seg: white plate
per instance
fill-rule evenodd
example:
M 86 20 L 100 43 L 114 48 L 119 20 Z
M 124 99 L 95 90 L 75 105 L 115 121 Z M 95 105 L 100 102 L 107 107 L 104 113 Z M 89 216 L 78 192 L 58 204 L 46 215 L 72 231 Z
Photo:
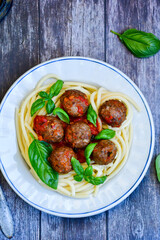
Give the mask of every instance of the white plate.
M 136 85 L 124 74 L 120 71 L 112 66 L 103 62 L 93 59 L 81 57 L 65 57 L 48 61 L 37 66 L 28 71 L 15 82 L 8 91 L 1 104 L 0 113 L 0 164 L 2 173 L 14 191 L 29 204 L 42 211 L 55 215 L 63 217 L 70 217 L 74 218 L 90 216 L 103 212 L 115 206 L 128 197 L 139 184 L 143 178 L 149 166 L 154 148 L 155 136 L 153 120 L 149 107 L 143 95 Z M 35 86 L 41 77 L 49 73 L 53 73 L 58 75 L 62 80 L 71 80 L 84 82 L 102 86 L 112 91 L 118 91 L 127 94 L 138 103 L 142 111 L 139 114 L 134 108 L 133 129 L 133 142 L 128 160 L 121 172 L 99 189 L 98 196 L 85 199 L 75 199 L 64 196 L 43 187 L 36 181 L 30 173 L 26 164 L 21 155 L 17 144 L 15 124 L 15 110 L 20 104 L 22 100 Z

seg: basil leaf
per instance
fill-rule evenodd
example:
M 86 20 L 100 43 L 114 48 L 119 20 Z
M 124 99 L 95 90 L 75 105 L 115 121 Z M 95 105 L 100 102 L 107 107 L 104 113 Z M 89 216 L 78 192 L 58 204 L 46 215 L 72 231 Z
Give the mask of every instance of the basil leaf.
M 89 166 L 90 163 L 90 157 L 94 149 L 97 144 L 98 143 L 90 143 L 86 148 L 84 153 L 86 160 L 86 161 Z
M 155 161 L 156 169 L 157 176 L 159 183 L 160 181 L 160 153 L 156 158 L 156 163 Z
M 93 167 L 92 166 L 88 166 L 85 170 L 84 175 L 88 176 L 92 176 L 93 172 Z
M 63 81 L 61 80 L 57 80 L 51 87 L 50 89 L 49 96 L 51 99 L 53 96 L 57 96 L 60 92 L 63 86 Z
M 73 157 L 71 159 L 71 163 L 74 170 L 78 175 L 83 175 L 84 171 L 84 170 L 79 161 Z
M 84 174 L 84 179 L 88 182 L 94 185 L 99 185 L 104 183 L 107 177 L 107 176 L 98 177 L 90 176 L 85 176 Z
M 49 98 L 49 95 L 44 91 L 42 91 L 38 93 L 38 95 L 46 100 L 50 99 Z
M 68 114 L 62 109 L 58 107 L 53 110 L 53 114 L 58 116 L 61 120 L 69 124 L 70 122 L 70 120 Z
M 73 176 L 74 180 L 80 182 L 83 180 L 83 175 L 77 175 Z
M 44 141 L 41 141 L 37 140 L 42 143 L 46 146 L 49 156 L 53 150 L 52 146 L 48 143 Z M 48 163 L 48 160 L 47 161 Z
M 54 170 L 52 168 L 47 160 L 52 150 L 52 147 L 47 143 L 43 141 L 40 141 L 35 139 L 30 145 L 28 151 L 29 158 L 32 166 L 35 171 L 39 177 L 45 184 L 54 189 L 57 189 L 58 181 L 58 173 Z
M 89 121 L 96 127 L 97 114 L 93 108 L 91 104 L 90 104 L 87 111 L 87 120 Z
M 134 29 L 129 29 L 122 34 L 117 33 L 111 30 L 111 32 L 119 36 L 120 39 L 131 52 L 133 55 L 139 58 L 144 58 L 152 56 L 157 53 L 160 49 L 160 41 L 156 36 L 151 33 L 148 33 Z
M 45 106 L 45 101 L 42 99 L 38 99 L 32 104 L 31 109 L 31 116 L 32 116 L 39 110 Z
M 46 105 L 46 110 L 48 114 L 51 114 L 53 111 L 55 107 L 55 103 L 51 100 L 53 99 L 49 99 Z
M 114 137 L 115 135 L 115 131 L 111 129 L 105 129 L 103 130 L 97 135 L 95 137 L 96 140 L 103 139 L 110 139 Z

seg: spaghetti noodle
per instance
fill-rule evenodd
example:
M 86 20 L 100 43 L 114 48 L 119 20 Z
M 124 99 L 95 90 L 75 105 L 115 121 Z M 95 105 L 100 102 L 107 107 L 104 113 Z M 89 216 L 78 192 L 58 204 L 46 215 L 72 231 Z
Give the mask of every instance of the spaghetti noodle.
M 111 99 L 115 99 L 119 100 L 123 102 L 127 108 L 127 115 L 125 120 L 120 127 L 116 128 L 111 127 L 106 124 L 102 123 L 101 119 L 98 116 L 99 130 L 100 130 L 109 128 L 115 130 L 116 134 L 112 141 L 116 145 L 117 149 L 117 153 L 114 161 L 106 165 L 99 165 L 94 163 L 94 161 L 90 161 L 93 168 L 93 176 L 98 177 L 107 176 L 106 182 L 118 173 L 126 163 L 128 156 L 132 140 L 133 133 L 132 128 L 132 120 L 133 114 L 131 104 L 139 111 L 138 105 L 131 99 L 128 96 L 118 92 L 111 92 L 101 87 L 99 88 L 85 83 L 79 82 L 65 81 L 63 85 L 62 89 L 58 95 L 52 98 L 57 108 L 60 106 L 60 98 L 65 91 L 69 89 L 75 89 L 80 91 L 86 94 L 90 103 L 97 114 L 100 106 L 107 100 Z M 39 178 L 32 167 L 28 155 L 28 148 L 32 141 L 32 139 L 29 133 L 32 133 L 37 140 L 38 136 L 33 129 L 33 125 L 34 117 L 31 117 L 30 112 L 32 104 L 39 98 L 37 94 L 41 91 L 48 91 L 52 85 L 59 77 L 53 74 L 48 74 L 41 79 L 38 83 L 34 90 L 28 95 L 22 103 L 16 114 L 16 122 L 17 136 L 19 147 L 23 157 L 28 165 L 32 174 L 42 185 L 47 187 Z M 59 177 L 58 186 L 56 191 L 62 194 L 72 197 L 83 198 L 88 197 L 93 194 L 96 195 L 100 186 L 96 186 L 89 183 L 84 180 L 80 182 L 75 181 L 73 177 L 75 173 L 72 169 L 72 171 L 66 174 L 60 174 Z M 44 106 L 42 109 L 37 112 L 37 114 L 42 115 L 47 114 Z M 52 84 L 44 84 L 48 79 L 52 79 Z M 87 168 L 87 164 L 83 163 L 82 165 L 84 169 Z

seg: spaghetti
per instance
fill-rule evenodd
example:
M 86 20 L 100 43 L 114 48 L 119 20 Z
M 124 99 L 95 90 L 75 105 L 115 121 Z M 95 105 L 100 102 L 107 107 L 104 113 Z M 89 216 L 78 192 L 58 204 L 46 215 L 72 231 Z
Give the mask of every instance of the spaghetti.
M 117 153 L 114 161 L 106 165 L 99 165 L 94 163 L 94 161 L 90 161 L 93 168 L 93 176 L 98 177 L 107 176 L 106 182 L 108 181 L 120 171 L 125 164 L 127 160 L 132 140 L 133 133 L 132 126 L 132 120 L 133 114 L 131 104 L 139 111 L 138 105 L 131 99 L 128 96 L 118 92 L 111 92 L 101 87 L 99 88 L 85 83 L 79 82 L 65 81 L 61 90 L 59 94 L 52 98 L 57 108 L 60 106 L 60 98 L 65 91 L 69 89 L 75 89 L 80 91 L 86 94 L 90 103 L 98 115 L 98 108 L 107 100 L 114 99 L 119 100 L 123 102 L 127 108 L 127 115 L 125 120 L 120 127 L 114 128 L 103 123 L 99 117 L 98 118 L 99 131 L 109 128 L 115 130 L 116 134 L 112 141 L 116 145 L 117 149 Z M 39 98 L 37 94 L 41 91 L 48 91 L 52 85 L 59 77 L 53 74 L 48 74 L 41 79 L 38 83 L 34 90 L 27 96 L 16 113 L 16 122 L 17 136 L 19 147 L 23 157 L 28 165 L 33 176 L 44 186 L 49 187 L 42 182 L 37 175 L 31 165 L 28 155 L 28 148 L 32 141 L 32 139 L 29 133 L 32 133 L 36 140 L 38 137 L 36 133 L 33 129 L 33 125 L 34 117 L 31 117 L 30 112 L 32 104 Z M 72 169 L 72 171 L 66 174 L 59 174 L 58 186 L 56 191 L 64 195 L 72 197 L 83 198 L 88 197 L 93 194 L 96 195 L 100 186 L 96 186 L 89 183 L 84 180 L 80 182 L 75 181 L 73 177 L 75 173 Z M 43 115 L 47 114 L 44 106 L 42 109 L 37 112 L 38 115 Z M 44 84 L 48 79 L 52 79 L 52 84 Z M 83 163 L 82 165 L 84 169 L 87 168 L 87 163 Z

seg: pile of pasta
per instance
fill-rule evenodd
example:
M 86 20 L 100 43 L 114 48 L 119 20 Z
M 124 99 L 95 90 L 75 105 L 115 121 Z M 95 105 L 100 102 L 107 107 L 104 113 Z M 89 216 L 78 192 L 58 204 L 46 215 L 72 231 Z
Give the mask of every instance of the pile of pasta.
M 114 142 L 117 148 L 117 153 L 114 161 L 106 165 L 99 165 L 91 161 L 91 165 L 93 166 L 93 176 L 97 177 L 108 176 L 104 184 L 117 174 L 121 170 L 125 164 L 127 160 L 129 153 L 132 141 L 133 134 L 132 125 L 132 120 L 133 116 L 132 105 L 139 111 L 138 105 L 131 99 L 127 95 L 117 92 L 112 92 L 107 90 L 102 87 L 98 87 L 88 84 L 82 82 L 70 81 L 64 81 L 63 87 L 59 94 L 51 99 L 55 102 L 56 107 L 60 107 L 60 97 L 66 90 L 71 89 L 75 89 L 79 90 L 87 95 L 88 99 L 96 113 L 98 114 L 98 110 L 101 105 L 107 100 L 112 99 L 116 99 L 122 101 L 126 105 L 127 109 L 127 114 L 126 119 L 119 128 L 113 128 L 103 123 L 98 116 L 99 130 L 110 128 L 116 131 L 116 136 L 110 141 Z M 38 83 L 35 88 L 24 100 L 19 108 L 16 113 L 16 123 L 17 135 L 19 147 L 23 157 L 28 165 L 32 174 L 39 182 L 39 183 L 48 188 L 38 177 L 31 165 L 28 155 L 28 150 L 29 146 L 33 140 L 29 133 L 32 133 L 37 140 L 38 136 L 33 129 L 33 122 L 35 116 L 31 117 L 30 111 L 33 103 L 38 97 L 38 93 L 41 91 L 48 91 L 55 81 L 60 78 L 53 74 L 48 74 L 41 79 Z M 102 185 L 95 186 L 83 180 L 80 182 L 75 181 L 72 177 L 76 174 L 73 169 L 72 171 L 66 174 L 59 174 L 58 186 L 56 191 L 60 193 L 71 197 L 84 198 L 94 195 L 95 196 Z M 47 114 L 45 107 L 37 112 L 37 115 L 43 115 Z M 87 163 L 82 163 L 83 169 L 87 168 Z M 49 79 L 52 79 L 52 83 L 46 84 Z

